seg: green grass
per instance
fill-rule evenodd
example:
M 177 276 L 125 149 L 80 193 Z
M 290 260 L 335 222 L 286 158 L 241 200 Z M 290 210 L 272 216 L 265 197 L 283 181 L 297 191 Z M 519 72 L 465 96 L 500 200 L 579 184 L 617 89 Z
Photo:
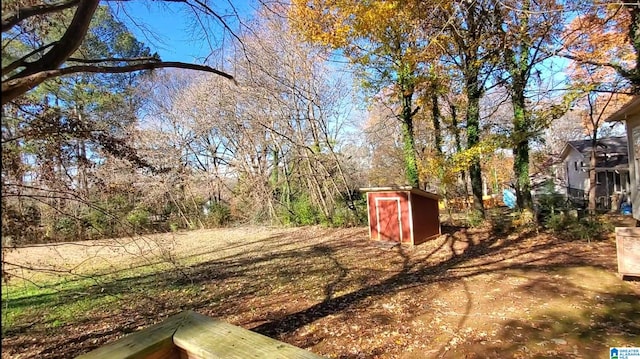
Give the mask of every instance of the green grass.
M 156 295 L 171 288 L 153 285 L 154 281 L 172 266 L 165 263 L 161 263 L 153 265 L 121 270 L 113 273 L 91 273 L 80 276 L 68 275 L 55 277 L 51 276 L 40 276 L 37 283 L 20 279 L 14 278 L 2 286 L 2 331 L 3 335 L 29 325 L 34 322 L 43 322 L 48 327 L 53 328 L 90 318 L 93 312 L 101 310 L 106 311 L 112 311 L 117 307 L 116 303 L 128 300 L 135 300 L 134 296 L 142 290 L 146 296 Z

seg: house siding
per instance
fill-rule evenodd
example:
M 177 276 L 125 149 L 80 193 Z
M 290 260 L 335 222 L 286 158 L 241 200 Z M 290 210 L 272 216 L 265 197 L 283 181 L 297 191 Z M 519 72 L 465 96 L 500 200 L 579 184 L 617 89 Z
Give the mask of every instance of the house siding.
M 583 162 L 586 160 L 582 154 L 572 148 L 567 156 L 564 161 L 567 184 L 565 185 L 569 188 L 578 189 L 584 191 L 588 191 L 589 183 L 589 175 L 587 171 L 583 171 L 583 165 L 589 165 Z

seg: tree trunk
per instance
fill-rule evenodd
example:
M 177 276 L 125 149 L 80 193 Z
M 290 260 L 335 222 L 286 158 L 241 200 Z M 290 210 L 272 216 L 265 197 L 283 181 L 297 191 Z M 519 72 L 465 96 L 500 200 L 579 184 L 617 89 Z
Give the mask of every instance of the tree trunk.
M 462 144 L 460 136 L 460 131 L 458 127 L 458 123 L 457 112 L 456 106 L 452 103 L 449 104 L 452 118 L 452 130 L 454 135 L 456 150 L 457 154 L 458 153 L 462 152 Z M 461 170 L 460 175 L 460 179 L 464 186 L 463 190 L 464 190 L 465 201 L 464 202 L 466 206 L 469 197 L 468 188 L 466 178 L 466 172 Z
M 512 137 L 514 144 L 513 150 L 514 160 L 513 169 L 516 181 L 515 182 L 516 200 L 518 208 L 522 210 L 525 209 L 532 210 L 533 204 L 529 175 L 529 127 L 528 118 L 525 109 L 524 87 L 514 83 L 514 92 L 512 96 L 512 103 L 514 110 L 514 129 Z
M 403 91 L 402 98 L 402 115 L 401 113 L 402 125 L 403 153 L 406 174 L 405 175 L 407 181 L 410 186 L 419 187 L 419 177 L 416 158 L 414 137 L 413 130 L 413 121 L 412 100 L 413 90 L 409 91 Z
M 597 138 L 594 131 L 592 142 L 592 149 L 589 162 L 589 191 L 588 195 L 589 199 L 588 209 L 590 214 L 596 214 L 596 188 L 597 184 L 596 161 L 597 157 L 596 150 Z
M 432 98 L 432 118 L 434 129 L 434 136 L 435 148 L 438 155 L 443 155 L 442 144 L 442 138 L 440 122 L 440 114 L 438 97 L 435 85 L 432 90 L 433 92 L 431 96 Z
M 468 91 L 467 125 L 467 149 L 470 149 L 479 143 L 480 139 L 479 132 L 480 132 L 479 119 L 480 115 L 479 111 L 480 91 L 475 91 L 474 88 L 477 88 L 477 84 L 471 84 L 471 91 Z M 471 183 L 473 199 L 473 209 L 483 218 L 485 218 L 485 213 L 483 201 L 483 191 L 481 166 L 479 157 L 474 156 L 469 167 L 469 174 Z

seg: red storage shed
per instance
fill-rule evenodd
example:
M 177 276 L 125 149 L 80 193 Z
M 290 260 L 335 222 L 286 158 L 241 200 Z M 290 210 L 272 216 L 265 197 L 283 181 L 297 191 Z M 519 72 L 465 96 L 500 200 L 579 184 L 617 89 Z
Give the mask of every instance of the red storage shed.
M 367 193 L 367 206 L 370 236 L 371 240 L 392 241 L 406 244 L 417 245 L 434 238 L 438 237 L 441 233 L 439 218 L 438 195 L 424 191 L 414 187 L 408 186 L 404 187 L 385 187 L 363 188 L 359 191 Z

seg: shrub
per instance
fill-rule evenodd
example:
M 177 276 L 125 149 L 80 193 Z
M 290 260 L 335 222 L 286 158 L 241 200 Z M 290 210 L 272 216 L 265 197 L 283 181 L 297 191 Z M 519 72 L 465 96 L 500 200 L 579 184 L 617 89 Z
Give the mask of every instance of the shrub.
M 473 228 L 478 227 L 485 223 L 485 219 L 483 217 L 481 211 L 472 210 L 468 212 L 467 217 L 466 216 L 468 226 Z
M 576 223 L 575 223 L 568 228 L 573 238 L 577 238 L 582 240 L 601 239 L 605 238 L 610 233 L 614 230 L 614 226 L 602 217 L 588 216 L 588 217 L 577 219 Z
M 148 210 L 140 208 L 136 208 L 127 215 L 127 220 L 130 224 L 134 226 L 135 229 L 144 229 L 148 228 L 150 222 L 150 218 L 151 214 Z
M 277 211 L 277 215 L 280 222 L 285 225 L 299 226 L 302 225 L 312 225 L 321 223 L 321 219 L 320 212 L 317 207 L 313 204 L 308 196 L 304 195 L 293 199 L 292 199 L 290 203 L 281 207 Z M 325 223 L 328 220 L 324 219 Z
M 553 213 L 547 217 L 545 223 L 545 227 L 555 233 L 560 233 L 566 228 L 567 224 L 567 216 L 561 213 Z
M 365 199 L 360 198 L 353 201 L 353 207 L 350 207 L 350 204 L 343 200 L 335 201 L 338 203 L 331 218 L 324 223 L 326 225 L 332 227 L 353 227 L 367 222 L 367 207 Z
M 291 212 L 290 212 L 293 216 L 293 223 L 297 225 L 312 225 L 320 223 L 319 213 L 318 209 L 313 205 L 308 197 L 304 196 L 298 198 L 291 203 Z
M 223 203 L 219 202 L 213 202 L 208 208 L 208 213 L 206 217 L 206 222 L 207 226 L 219 227 L 227 224 L 231 219 L 231 212 L 229 206 Z
M 59 218 L 55 221 L 54 230 L 58 239 L 67 240 L 72 240 L 76 232 L 76 220 L 68 216 L 64 216 Z
M 590 216 L 584 218 L 580 218 L 563 213 L 555 214 L 549 216 L 544 223 L 545 227 L 560 237 L 567 240 L 586 240 L 590 242 L 593 239 L 603 239 L 614 230 L 614 226 L 602 217 Z

